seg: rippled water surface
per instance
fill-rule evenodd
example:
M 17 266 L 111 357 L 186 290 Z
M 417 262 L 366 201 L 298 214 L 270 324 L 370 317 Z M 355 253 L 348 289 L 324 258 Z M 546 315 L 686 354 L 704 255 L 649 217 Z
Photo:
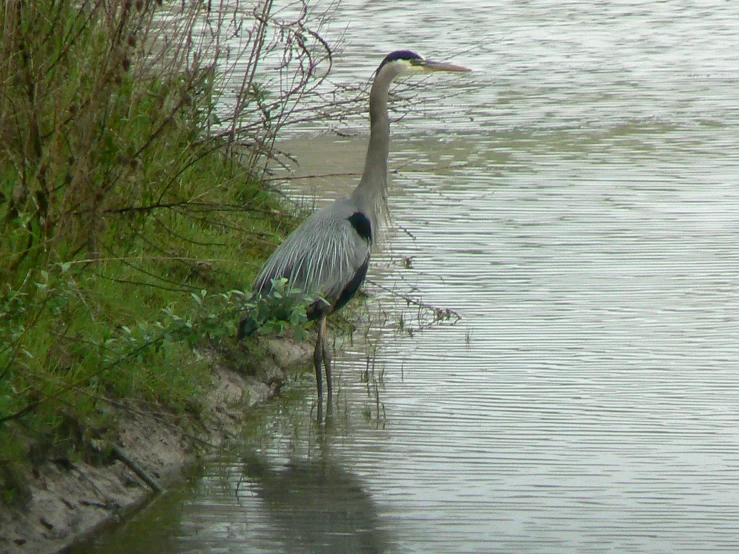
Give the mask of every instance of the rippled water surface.
M 287 397 L 264 408 L 270 415 L 266 439 L 244 441 L 243 454 L 215 460 L 185 488 L 158 501 L 98 547 L 108 552 L 739 552 L 739 34 L 739 3 L 726 1 L 498 2 L 344 0 L 331 29 L 346 30 L 347 49 L 335 63 L 336 81 L 366 80 L 384 54 L 400 47 L 471 66 L 476 72 L 462 77 L 436 75 L 417 99 L 424 105 L 393 128 L 391 205 L 395 228 L 367 286 L 373 314 L 366 342 L 360 330 L 335 360 L 339 394 L 332 424 L 320 429 L 312 422 L 313 382 L 309 375 L 288 387 Z M 290 142 L 304 172 L 360 170 L 366 136 L 326 136 Z M 430 314 L 397 295 L 456 312 L 461 320 L 428 326 Z M 315 180 L 310 191 L 325 199 L 349 189 L 355 182 L 347 178 L 341 185 Z

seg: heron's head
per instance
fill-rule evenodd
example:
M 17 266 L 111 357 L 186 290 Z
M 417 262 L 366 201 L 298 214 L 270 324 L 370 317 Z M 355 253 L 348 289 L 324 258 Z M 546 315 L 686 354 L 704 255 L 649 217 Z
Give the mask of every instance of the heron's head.
M 392 70 L 395 76 L 425 74 L 435 72 L 467 72 L 472 70 L 465 67 L 444 62 L 438 62 L 427 59 L 420 55 L 410 50 L 401 50 L 392 52 L 386 56 L 380 65 L 377 70 L 377 74 L 384 71 Z

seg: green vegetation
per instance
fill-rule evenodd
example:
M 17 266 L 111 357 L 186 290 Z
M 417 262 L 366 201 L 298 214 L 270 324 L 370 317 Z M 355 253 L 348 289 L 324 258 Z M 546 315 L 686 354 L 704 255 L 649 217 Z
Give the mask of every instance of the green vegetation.
M 243 10 L 232 2 L 229 15 L 194 2 L 192 8 L 146 0 L 118 1 L 11 0 L 0 7 L 3 28 L 0 46 L 0 407 L 0 475 L 14 464 L 56 456 L 74 459 L 88 454 L 85 444 L 115 438 L 116 428 L 105 406 L 130 401 L 175 413 L 198 411 L 198 394 L 209 381 L 209 360 L 198 353 L 213 345 L 237 355 L 234 326 L 251 300 L 243 292 L 266 256 L 295 221 L 262 182 L 277 131 L 294 118 L 297 102 L 321 82 L 315 67 L 331 57 L 323 40 L 306 26 L 306 9 L 288 23 L 274 19 L 269 2 Z M 214 56 L 235 23 L 247 28 L 233 58 L 243 61 L 238 80 Z M 264 318 L 275 329 L 305 325 L 305 316 L 293 305 L 286 313 Z M 277 60 L 271 81 L 259 67 Z M 0 478 L 10 489 L 12 478 Z

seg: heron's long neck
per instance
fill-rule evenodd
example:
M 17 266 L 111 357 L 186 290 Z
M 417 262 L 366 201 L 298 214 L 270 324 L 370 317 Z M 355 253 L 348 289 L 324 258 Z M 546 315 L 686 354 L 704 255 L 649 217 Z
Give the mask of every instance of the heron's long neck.
M 359 184 L 352 195 L 359 208 L 370 218 L 373 228 L 373 234 L 378 235 L 387 216 L 387 191 L 388 169 L 389 137 L 390 133 L 387 109 L 388 89 L 395 75 L 381 71 L 376 77 L 370 93 L 370 113 L 371 129 L 364 170 Z

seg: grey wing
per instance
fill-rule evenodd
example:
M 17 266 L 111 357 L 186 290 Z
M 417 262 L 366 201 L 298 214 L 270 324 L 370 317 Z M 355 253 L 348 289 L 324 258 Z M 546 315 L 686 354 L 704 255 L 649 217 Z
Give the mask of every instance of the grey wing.
M 272 279 L 286 278 L 290 284 L 299 288 L 309 294 L 322 297 L 332 304 L 338 299 L 341 293 L 367 262 L 370 254 L 370 242 L 359 235 L 348 219 L 354 212 L 349 205 L 338 201 L 325 208 L 314 213 L 294 231 L 287 238 L 275 251 L 266 263 L 255 282 L 254 289 L 258 294 L 268 294 L 272 289 Z

